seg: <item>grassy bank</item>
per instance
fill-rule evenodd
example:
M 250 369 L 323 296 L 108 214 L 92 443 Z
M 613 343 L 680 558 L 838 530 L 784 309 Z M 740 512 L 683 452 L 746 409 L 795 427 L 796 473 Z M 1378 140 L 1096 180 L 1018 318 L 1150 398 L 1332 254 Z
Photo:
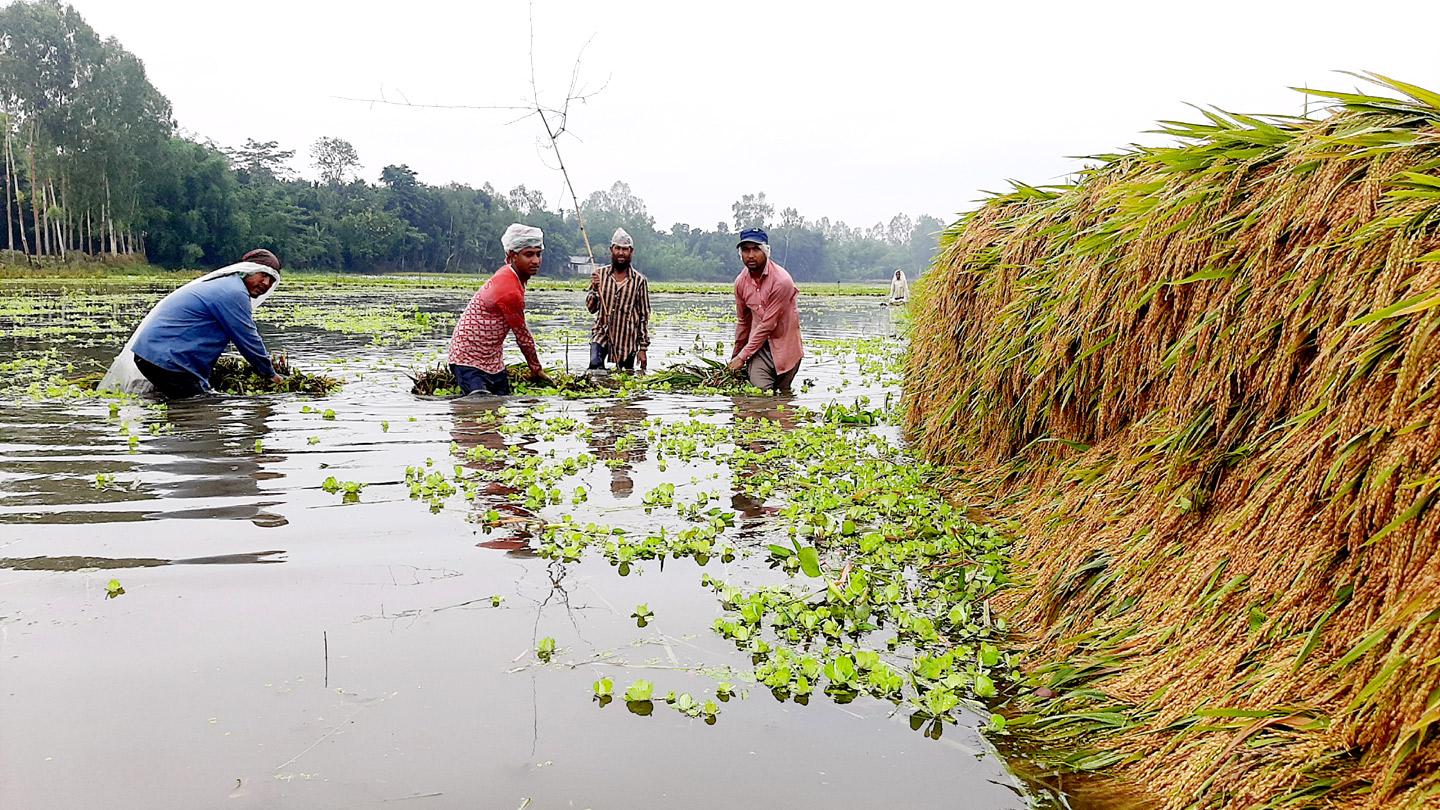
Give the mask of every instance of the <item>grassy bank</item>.
M 20 263 L 0 263 L 0 283 L 53 283 L 58 286 L 81 284 L 89 286 L 116 285 L 181 284 L 204 271 L 188 270 L 167 270 L 136 262 L 85 260 L 68 262 L 46 262 L 33 267 Z M 292 270 L 286 272 L 284 282 L 288 289 L 308 289 L 358 286 L 424 290 L 447 289 L 476 290 L 490 274 L 452 274 L 428 273 L 380 275 L 325 273 Z M 882 296 L 888 293 L 888 283 L 853 283 L 799 282 L 803 294 L 830 296 Z M 651 281 L 650 288 L 656 293 L 730 294 L 733 285 L 725 282 Z M 541 276 L 530 282 L 531 290 L 585 290 L 589 279 L 560 279 Z
M 1005 604 L 1030 653 L 1029 685 L 1007 707 L 1044 767 L 1113 776 L 1105 790 L 1138 787 L 1153 807 L 1411 807 L 1440 801 L 1440 511 L 1432 507 L 1440 483 L 1440 253 L 1440 95 L 1382 79 L 1396 97 L 1317 93 L 1337 106 L 1319 119 L 1212 114 L 1204 125 L 1166 124 L 1179 143 L 1103 157 L 1072 186 L 1016 188 L 962 219 L 947 234 L 935 269 L 920 286 L 906 387 L 908 428 L 920 452 L 965 474 L 969 494 L 1015 527 L 1016 576 L 1025 583 Z

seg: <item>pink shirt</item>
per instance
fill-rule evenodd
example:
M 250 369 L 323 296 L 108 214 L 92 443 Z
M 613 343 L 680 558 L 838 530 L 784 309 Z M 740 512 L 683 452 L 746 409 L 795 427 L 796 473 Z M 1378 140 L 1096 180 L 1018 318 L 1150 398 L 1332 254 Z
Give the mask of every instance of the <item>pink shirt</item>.
M 737 320 L 734 355 L 747 362 L 768 340 L 777 373 L 783 374 L 796 367 L 804 355 L 800 331 L 797 301 L 798 291 L 789 272 L 772 260 L 767 263 L 757 282 L 747 268 L 736 277 L 734 288 L 737 310 Z
M 525 320 L 525 289 L 516 272 L 507 264 L 498 270 L 471 299 L 454 330 L 448 356 L 448 363 L 473 367 L 489 373 L 498 373 L 504 370 L 503 349 L 506 335 L 513 330 L 518 345 L 532 370 L 540 368 L 536 347 Z

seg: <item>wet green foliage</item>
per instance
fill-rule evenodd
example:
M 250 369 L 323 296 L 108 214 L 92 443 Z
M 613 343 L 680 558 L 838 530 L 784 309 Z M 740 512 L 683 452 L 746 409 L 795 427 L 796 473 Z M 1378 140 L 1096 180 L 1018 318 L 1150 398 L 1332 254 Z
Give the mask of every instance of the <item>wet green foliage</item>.
M 750 386 L 737 374 L 729 370 L 723 362 L 700 356 L 694 362 L 681 364 L 647 373 L 632 374 L 624 372 L 572 375 L 556 370 L 547 370 L 551 385 L 533 382 L 526 364 L 513 364 L 507 368 L 514 394 L 526 396 L 560 396 L 568 398 L 603 397 L 627 397 L 643 393 L 678 392 L 709 394 L 745 394 L 758 395 L 764 392 Z M 411 374 L 411 393 L 419 396 L 456 397 L 462 394 L 448 365 L 442 364 L 435 367 Z
M 325 492 L 333 494 L 338 493 L 342 495 L 342 502 L 347 503 L 358 502 L 359 496 L 365 484 L 355 481 L 340 481 L 333 475 L 327 477 L 322 483 L 321 487 Z
M 314 395 L 326 395 L 337 391 L 341 385 L 340 380 L 324 375 L 311 375 L 292 367 L 284 355 L 277 355 L 271 359 L 277 372 L 282 378 L 282 382 L 277 384 L 255 372 L 243 358 L 225 355 L 218 360 L 211 376 L 210 383 L 212 390 L 221 393 L 243 395 L 286 393 L 298 393 Z

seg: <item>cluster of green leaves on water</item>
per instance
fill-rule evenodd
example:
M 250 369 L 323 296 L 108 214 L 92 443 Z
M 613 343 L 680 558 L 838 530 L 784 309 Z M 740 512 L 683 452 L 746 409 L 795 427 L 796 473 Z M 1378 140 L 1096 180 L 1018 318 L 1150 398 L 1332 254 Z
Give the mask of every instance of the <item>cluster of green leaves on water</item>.
M 333 475 L 327 477 L 322 483 L 321 488 L 326 492 L 332 494 L 338 493 L 342 495 L 342 502 L 347 503 L 358 502 L 360 494 L 366 484 L 355 481 L 340 481 Z
M 452 328 L 459 315 L 452 312 L 423 312 L 416 308 L 371 303 L 363 304 L 339 304 L 331 301 L 321 305 L 292 304 L 288 306 L 262 308 L 257 315 L 258 319 L 289 328 L 300 327 L 318 328 L 340 333 L 371 336 L 376 344 L 382 345 L 429 335 Z
M 752 655 L 756 678 L 778 698 L 805 701 L 820 688 L 838 702 L 862 695 L 910 705 L 914 725 L 935 737 L 961 706 L 981 707 L 1013 673 L 1014 660 L 1000 648 L 1005 626 L 989 609 L 989 599 L 1008 584 L 1004 537 L 968 521 L 933 485 L 937 471 L 907 459 L 893 443 L 865 428 L 877 419 L 836 418 L 870 412 L 863 402 L 824 412 L 793 411 L 789 427 L 768 419 L 738 419 L 731 423 L 650 421 L 643 426 L 654 452 L 684 461 L 705 457 L 729 465 L 736 488 L 755 499 L 783 498 L 778 517 L 787 540 L 768 545 L 772 565 L 799 578 L 804 584 L 742 588 L 703 574 L 702 584 L 715 590 L 725 614 L 714 623 L 715 631 Z M 698 527 L 706 544 L 689 550 L 679 539 L 694 540 L 694 534 L 653 531 L 639 541 L 618 527 L 578 523 L 566 516 L 544 528 L 539 553 L 568 561 L 595 549 L 618 565 L 665 555 L 690 555 L 702 564 L 720 547 L 738 554 L 722 537 L 733 522 L 717 518 Z M 661 508 L 674 503 L 674 486 L 667 481 L 646 494 L 647 507 Z
M 720 711 L 715 700 L 700 701 L 688 693 L 677 693 L 671 690 L 662 700 L 667 705 L 684 715 L 702 720 L 712 726 L 716 721 Z M 623 694 L 628 709 L 634 714 L 648 716 L 653 712 L 655 692 L 654 683 L 646 679 L 637 679 L 628 686 Z M 603 677 L 591 684 L 594 698 L 602 708 L 612 702 L 614 690 L 613 678 Z M 727 683 L 717 689 L 717 698 L 722 701 L 727 700 L 734 693 Z
M 571 515 L 562 515 L 560 520 L 544 524 L 536 550 L 537 556 L 571 562 L 580 559 L 586 551 L 598 552 L 617 568 L 621 575 L 628 575 L 635 563 L 643 560 L 693 558 L 700 566 L 717 557 L 723 562 L 733 561 L 739 554 L 738 549 L 720 536 L 734 524 L 734 513 L 718 512 L 702 523 L 674 531 L 663 526 L 645 533 L 629 532 L 621 527 L 592 523 L 577 523 Z M 498 519 L 499 513 L 492 510 L 493 516 Z
M 849 362 L 855 362 L 859 373 L 858 381 L 865 384 L 884 385 L 892 384 L 898 381 L 903 371 L 905 354 L 905 343 L 894 339 L 881 336 L 834 338 L 816 338 L 807 340 L 807 350 L 837 358 L 840 362 L 841 378 L 853 379 L 849 373 Z
M 730 462 L 740 488 L 754 492 L 783 492 L 788 501 L 779 514 L 791 539 L 790 548 L 774 543 L 770 550 L 777 567 L 789 560 L 815 574 L 802 555 L 813 546 L 823 566 L 820 587 L 772 586 L 745 591 L 710 579 L 731 619 L 723 619 L 716 629 L 756 656 L 764 682 L 778 682 L 789 668 L 792 686 L 798 673 L 813 682 L 814 664 L 791 665 L 812 655 L 834 696 L 862 693 L 898 701 L 903 694 L 933 735 L 964 700 L 994 697 L 997 679 L 1010 679 L 1013 662 L 999 651 L 1005 624 L 990 613 L 989 599 L 1008 584 L 1004 539 L 993 530 L 970 523 L 933 485 L 937 471 L 906 459 L 892 443 L 872 432 L 822 418 L 805 420 L 788 430 L 774 423 L 736 423 L 749 439 L 736 441 Z M 904 689 L 895 690 L 891 667 L 903 671 Z M 777 696 L 794 693 L 782 685 Z

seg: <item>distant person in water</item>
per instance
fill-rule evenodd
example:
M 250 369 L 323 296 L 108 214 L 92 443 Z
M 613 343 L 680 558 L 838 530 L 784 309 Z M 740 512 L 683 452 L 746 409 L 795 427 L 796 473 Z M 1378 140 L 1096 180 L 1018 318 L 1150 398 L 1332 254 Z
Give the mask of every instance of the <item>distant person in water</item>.
M 540 271 L 543 254 L 543 233 L 540 229 L 516 223 L 508 226 L 501 239 L 507 262 L 481 288 L 472 298 L 455 327 L 447 358 L 458 385 L 464 394 L 479 393 L 507 396 L 512 391 L 503 356 L 504 339 L 511 331 L 529 367 L 532 379 L 545 384 L 550 383 L 539 360 L 535 343 L 525 320 L 525 286 Z
M 650 312 L 647 278 L 633 267 L 634 241 L 623 228 L 617 228 L 612 237 L 610 249 L 612 263 L 593 272 L 585 301 L 587 310 L 596 316 L 591 335 L 591 355 L 589 368 L 593 370 L 604 369 L 607 358 L 615 363 L 617 369 L 632 370 L 638 365 L 641 370 L 646 369 L 649 340 L 648 324 Z
M 891 281 L 889 298 L 891 303 L 905 303 L 908 299 L 908 281 L 903 271 L 897 268 L 894 276 Z
M 169 398 L 187 398 L 207 392 L 214 366 L 228 344 L 233 343 L 258 374 L 276 383 L 283 381 L 275 371 L 252 314 L 280 281 L 281 260 L 270 251 L 261 249 L 247 252 L 239 262 L 208 274 L 167 295 L 146 316 L 99 386 L 103 390 L 143 393 L 157 392 Z
M 748 229 L 741 232 L 737 249 L 745 269 L 736 278 L 734 288 L 737 311 L 737 324 L 733 356 L 728 365 L 733 370 L 744 368 L 751 384 L 758 388 L 789 394 L 804 354 L 800 331 L 797 303 L 798 291 L 789 273 L 770 258 L 768 235 L 762 229 Z

